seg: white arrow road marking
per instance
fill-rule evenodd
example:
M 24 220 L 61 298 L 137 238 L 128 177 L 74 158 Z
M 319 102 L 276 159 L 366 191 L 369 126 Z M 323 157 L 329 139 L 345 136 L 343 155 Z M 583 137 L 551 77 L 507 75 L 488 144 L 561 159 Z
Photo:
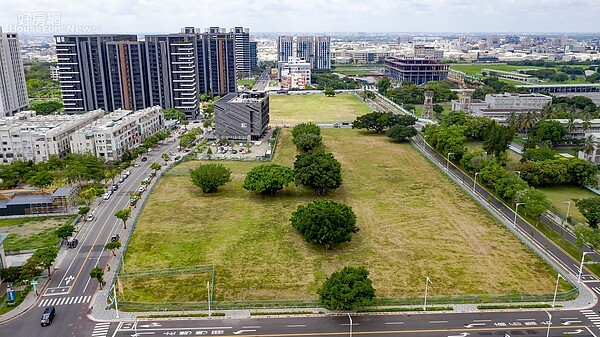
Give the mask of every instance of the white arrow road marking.
M 484 326 L 487 324 L 483 323 L 472 323 L 470 324 L 465 324 L 464 327 L 468 328 L 472 328 L 478 326 Z
M 69 276 L 65 278 L 64 279 L 66 285 L 67 285 L 72 281 L 74 280 L 74 276 L 72 275 Z
M 568 321 L 560 323 L 563 325 L 567 325 L 566 326 L 570 325 L 574 323 L 580 323 L 582 322 L 578 320 L 576 321 Z
M 137 337 L 141 335 L 153 335 L 156 333 L 154 332 L 140 332 L 132 334 L 131 333 L 131 337 Z
M 459 335 L 447 336 L 450 337 L 465 337 L 471 335 L 467 332 L 464 332 Z
M 139 327 L 144 328 L 156 327 L 160 327 L 162 325 L 158 323 L 150 323 L 152 324 L 139 325 Z
M 233 332 L 234 335 L 238 335 L 243 333 L 246 332 L 254 332 L 257 330 L 240 330 Z
M 582 332 L 583 332 L 585 331 L 581 329 L 577 329 L 577 330 L 569 332 L 564 332 L 564 334 L 572 335 L 574 334 L 578 334 Z

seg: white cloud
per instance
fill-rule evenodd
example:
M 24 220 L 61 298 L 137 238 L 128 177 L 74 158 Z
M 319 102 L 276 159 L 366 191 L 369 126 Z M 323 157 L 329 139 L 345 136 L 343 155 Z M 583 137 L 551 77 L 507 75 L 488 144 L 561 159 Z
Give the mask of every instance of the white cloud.
M 599 32 L 597 16 L 600 11 L 600 1 L 596 0 L 350 0 L 142 0 L 4 0 L 0 17 L 0 23 L 5 29 L 18 24 L 19 13 L 38 13 L 61 12 L 61 25 L 90 25 L 101 26 L 104 33 L 123 32 L 177 32 L 183 26 L 207 27 L 212 26 L 230 27 L 239 26 L 249 27 L 253 32 L 322 31 L 457 32 L 487 32 L 491 31 L 510 32 L 542 31 L 557 32 Z

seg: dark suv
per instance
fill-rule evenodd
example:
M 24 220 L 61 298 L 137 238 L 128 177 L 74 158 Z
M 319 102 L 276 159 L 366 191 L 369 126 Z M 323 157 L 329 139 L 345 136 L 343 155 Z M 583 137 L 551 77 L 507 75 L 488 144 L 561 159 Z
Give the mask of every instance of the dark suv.
M 47 307 L 46 307 L 43 314 L 42 313 L 41 321 L 41 325 L 44 326 L 50 325 L 52 322 L 56 312 L 55 307 L 51 306 Z

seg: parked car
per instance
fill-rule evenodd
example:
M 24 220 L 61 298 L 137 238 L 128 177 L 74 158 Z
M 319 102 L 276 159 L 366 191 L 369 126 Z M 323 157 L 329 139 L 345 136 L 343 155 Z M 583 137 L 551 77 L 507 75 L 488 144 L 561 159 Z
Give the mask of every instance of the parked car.
M 106 192 L 103 197 L 104 200 L 108 200 L 109 199 L 111 195 L 110 193 Z
M 86 221 L 92 221 L 94 219 L 94 215 L 92 213 L 88 213 L 86 217 Z
M 124 176 L 120 176 L 118 181 L 119 183 L 123 183 L 125 179 Z
M 115 242 L 119 241 L 120 237 L 119 234 L 113 234 L 110 239 L 111 242 Z
M 134 165 L 134 167 L 139 167 L 140 165 L 140 163 L 139 162 L 135 162 Z
M 136 206 L 138 199 L 136 198 L 131 198 L 129 202 L 130 206 Z
M 112 188 L 112 191 L 116 191 L 118 188 L 118 184 L 113 184 L 111 188 Z
M 77 247 L 78 243 L 78 239 L 73 239 L 69 241 L 68 242 L 67 244 L 68 248 L 72 249 Z
M 131 172 L 129 170 L 124 173 L 124 177 L 127 178 L 130 176 Z
M 143 156 L 141 159 L 142 162 L 144 162 L 148 160 L 146 156 Z
M 232 152 L 232 154 L 237 154 L 237 150 L 233 149 L 231 150 Z
M 51 324 L 56 313 L 55 307 L 51 306 L 47 307 L 46 307 L 41 317 L 41 324 L 42 326 L 46 326 Z

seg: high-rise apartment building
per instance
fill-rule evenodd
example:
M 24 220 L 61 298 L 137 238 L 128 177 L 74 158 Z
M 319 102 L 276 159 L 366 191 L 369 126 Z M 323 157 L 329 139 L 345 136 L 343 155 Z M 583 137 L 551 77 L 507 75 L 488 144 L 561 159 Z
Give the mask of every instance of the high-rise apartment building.
M 250 44 L 250 37 L 248 28 L 236 27 L 231 30 L 234 35 L 235 51 L 235 59 L 236 75 L 240 78 L 247 78 L 252 76 L 252 70 Z
M 176 108 L 181 110 L 190 118 L 196 118 L 199 112 L 198 94 L 207 93 L 220 96 L 236 91 L 236 62 L 240 63 L 244 72 L 251 75 L 251 66 L 249 34 L 248 29 L 237 27 L 229 32 L 222 28 L 212 27 L 203 32 L 199 28 L 185 27 L 180 34 L 147 35 L 144 41 L 138 41 L 135 35 L 56 35 L 59 79 L 61 84 L 66 113 L 72 113 L 94 110 L 100 108 L 110 112 L 118 109 L 137 110 L 156 105 L 166 108 Z M 235 57 L 239 50 L 240 59 Z
M 250 44 L 250 55 L 251 73 L 255 73 L 258 67 L 258 55 L 257 50 L 258 46 L 256 41 L 251 41 Z
M 315 41 L 314 36 L 296 36 L 296 57 L 303 59 L 311 64 L 311 68 L 314 68 L 315 48 Z
M 293 37 L 291 36 L 279 36 L 277 40 L 277 44 L 278 62 L 287 62 L 289 58 L 290 57 L 294 56 L 293 41 Z
M 139 110 L 152 105 L 151 102 L 148 88 L 147 60 L 145 46 L 144 42 L 134 41 L 113 41 L 106 44 L 110 84 L 112 106 L 129 110 Z
M 27 107 L 28 103 L 28 98 L 25 79 L 17 33 L 3 33 L 0 26 L 0 116 L 11 116 L 17 112 L 21 111 Z
M 328 36 L 316 36 L 314 39 L 314 62 L 312 62 L 312 66 L 314 71 L 325 71 L 331 69 L 331 38 Z
M 74 113 L 102 109 L 108 111 L 114 110 L 109 78 L 109 68 L 106 51 L 106 43 L 113 41 L 137 41 L 137 35 L 113 35 L 104 34 L 100 35 L 55 35 L 58 63 L 57 63 L 65 113 Z

